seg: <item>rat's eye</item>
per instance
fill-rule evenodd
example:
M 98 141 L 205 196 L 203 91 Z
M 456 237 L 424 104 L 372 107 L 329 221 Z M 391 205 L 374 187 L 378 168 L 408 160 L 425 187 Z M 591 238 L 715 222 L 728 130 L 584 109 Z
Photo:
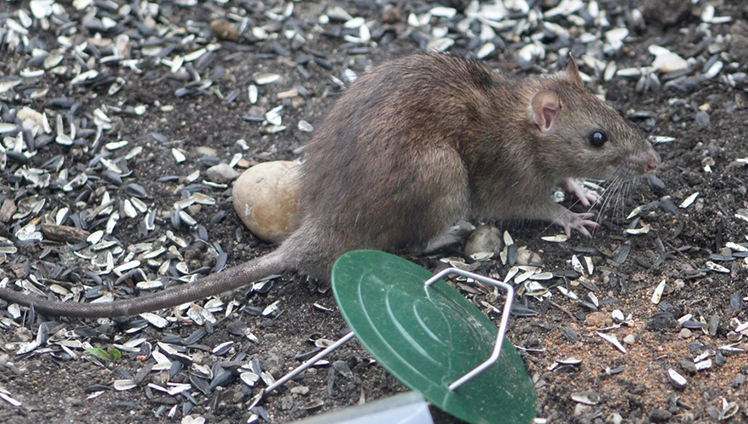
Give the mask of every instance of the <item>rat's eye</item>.
M 602 131 L 595 131 L 589 134 L 589 142 L 592 146 L 597 148 L 601 147 L 608 141 L 608 137 L 606 133 Z

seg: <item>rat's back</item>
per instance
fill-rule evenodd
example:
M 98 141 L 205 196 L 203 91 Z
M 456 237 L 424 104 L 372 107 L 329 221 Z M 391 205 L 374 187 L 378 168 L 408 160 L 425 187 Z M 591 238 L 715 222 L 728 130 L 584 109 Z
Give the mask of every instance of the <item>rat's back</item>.
M 335 257 L 351 249 L 368 248 L 398 252 L 422 250 L 433 238 L 447 231 L 452 224 L 469 216 L 468 175 L 455 143 L 460 143 L 465 129 L 479 113 L 487 86 L 493 84 L 494 74 L 484 66 L 468 60 L 444 55 L 419 54 L 391 61 L 361 76 L 336 103 L 308 147 L 302 169 L 302 209 L 304 213 L 303 229 L 313 230 L 314 236 L 305 236 L 305 246 L 313 243 L 311 237 L 331 241 L 313 250 L 323 249 Z

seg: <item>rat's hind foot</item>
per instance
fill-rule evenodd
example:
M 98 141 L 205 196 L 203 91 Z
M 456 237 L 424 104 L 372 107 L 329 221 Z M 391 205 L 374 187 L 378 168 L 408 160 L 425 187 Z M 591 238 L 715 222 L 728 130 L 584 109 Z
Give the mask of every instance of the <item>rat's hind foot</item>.
M 563 181 L 560 186 L 566 192 L 576 196 L 584 207 L 588 207 L 596 203 L 601 199 L 601 195 L 595 191 L 586 188 L 576 180 L 570 178 Z
M 586 227 L 595 228 L 599 225 L 597 223 L 588 219 L 593 217 L 594 215 L 590 213 L 576 213 L 566 210 L 566 212 L 556 219 L 556 223 L 564 227 L 565 232 L 567 236 L 571 236 L 572 229 L 575 229 L 587 237 L 591 238 L 591 234 Z

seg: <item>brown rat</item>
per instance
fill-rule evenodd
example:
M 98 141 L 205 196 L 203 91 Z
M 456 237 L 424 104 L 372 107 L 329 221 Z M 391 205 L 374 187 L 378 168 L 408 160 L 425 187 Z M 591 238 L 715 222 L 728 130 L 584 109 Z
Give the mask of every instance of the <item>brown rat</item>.
M 459 220 L 538 220 L 558 223 L 569 233 L 573 228 L 588 236 L 587 227 L 595 227 L 590 214 L 576 214 L 551 200 L 552 188 L 560 186 L 577 195 L 586 206 L 600 197 L 576 184 L 574 178 L 628 179 L 650 171 L 659 164 L 659 158 L 651 146 L 614 111 L 585 89 L 573 58 L 563 73 L 547 76 L 515 77 L 494 72 L 479 62 L 441 54 L 417 54 L 385 63 L 364 75 L 339 99 L 309 145 L 301 171 L 301 225 L 275 251 L 199 281 L 154 294 L 108 303 L 55 302 L 26 295 L 10 289 L 0 289 L 0 297 L 52 315 L 88 317 L 130 315 L 177 305 L 234 289 L 266 276 L 294 269 L 319 279 L 329 280 L 333 262 L 342 254 L 353 249 L 374 249 L 392 252 L 418 252 L 454 241 L 444 234 Z

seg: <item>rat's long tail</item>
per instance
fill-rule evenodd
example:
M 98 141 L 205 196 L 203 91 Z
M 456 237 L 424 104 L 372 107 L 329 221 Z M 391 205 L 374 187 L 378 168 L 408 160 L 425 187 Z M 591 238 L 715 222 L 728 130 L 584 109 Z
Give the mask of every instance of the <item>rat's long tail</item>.
M 273 274 L 279 274 L 289 270 L 293 267 L 289 259 L 287 250 L 283 244 L 280 248 L 271 253 L 244 263 L 220 273 L 210 275 L 196 282 L 168 289 L 164 291 L 148 295 L 131 298 L 124 300 L 106 303 L 57 302 L 25 294 L 6 288 L 0 288 L 0 297 L 10 302 L 26 306 L 33 306 L 37 311 L 48 315 L 89 318 L 126 316 L 180 305 L 192 301 L 235 289 Z

